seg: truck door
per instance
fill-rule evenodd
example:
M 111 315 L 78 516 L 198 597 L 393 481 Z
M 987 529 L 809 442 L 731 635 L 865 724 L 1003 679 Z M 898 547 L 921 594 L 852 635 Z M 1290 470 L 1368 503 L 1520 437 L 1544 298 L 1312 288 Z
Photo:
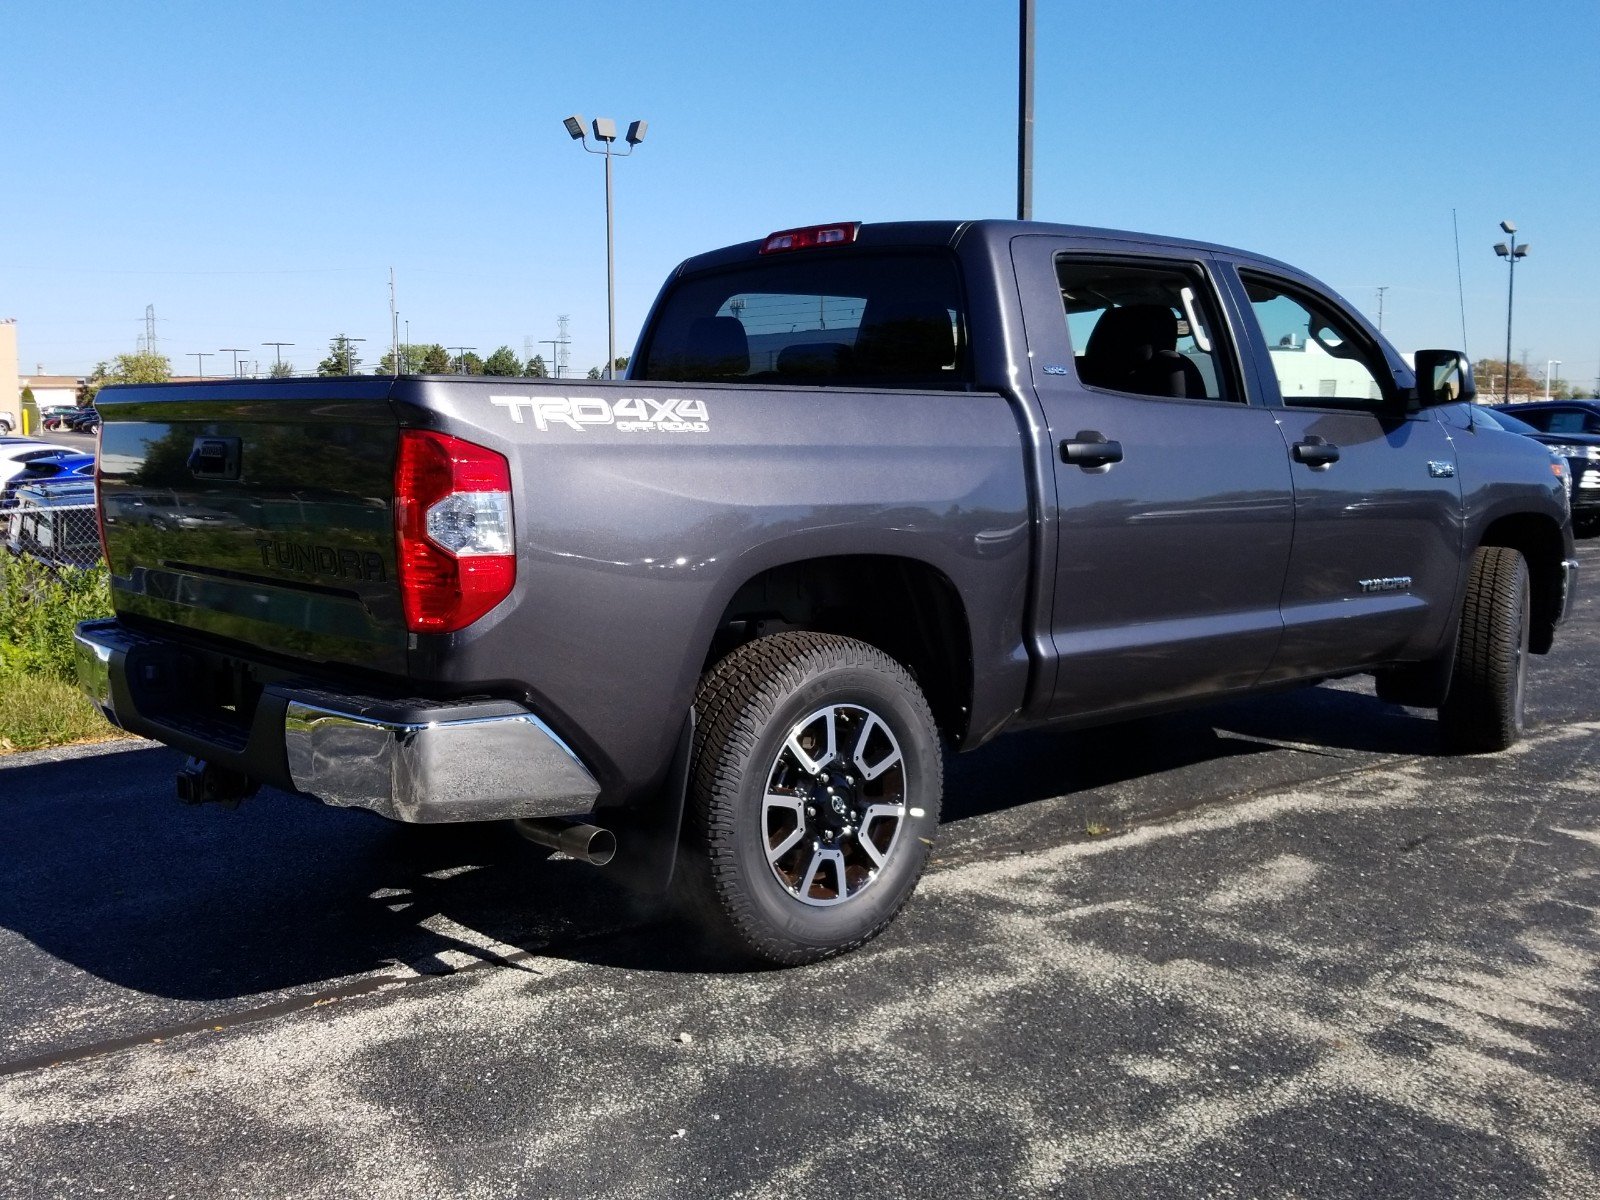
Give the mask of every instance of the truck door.
M 1284 443 L 1268 407 L 1253 401 L 1205 256 L 1141 242 L 1017 237 L 1011 247 L 1021 286 L 1033 381 L 1053 449 L 1054 507 L 1045 513 L 1047 539 L 1053 525 L 1056 556 L 1049 628 L 1058 664 L 1048 709 L 1053 716 L 1087 715 L 1251 686 L 1267 668 L 1281 635 L 1279 604 L 1291 541 L 1291 487 Z
M 1453 617 L 1462 551 L 1462 510 L 1454 444 L 1432 410 L 1406 411 L 1409 370 L 1359 318 L 1306 280 L 1243 266 L 1230 286 L 1262 365 L 1263 389 L 1277 392 L 1278 417 L 1289 448 L 1295 507 L 1294 539 L 1283 597 L 1284 637 L 1266 678 L 1286 680 L 1427 655 L 1438 647 Z

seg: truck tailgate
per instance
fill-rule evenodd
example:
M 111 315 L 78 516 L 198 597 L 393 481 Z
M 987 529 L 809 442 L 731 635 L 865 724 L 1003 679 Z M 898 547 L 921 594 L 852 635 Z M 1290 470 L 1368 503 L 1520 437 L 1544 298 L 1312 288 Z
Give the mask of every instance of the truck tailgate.
M 228 381 L 106 389 L 101 398 L 100 490 L 115 606 L 120 616 L 164 623 L 297 659 L 401 675 L 405 671 L 407 636 L 396 569 L 393 481 L 398 425 L 387 399 L 390 379 Z

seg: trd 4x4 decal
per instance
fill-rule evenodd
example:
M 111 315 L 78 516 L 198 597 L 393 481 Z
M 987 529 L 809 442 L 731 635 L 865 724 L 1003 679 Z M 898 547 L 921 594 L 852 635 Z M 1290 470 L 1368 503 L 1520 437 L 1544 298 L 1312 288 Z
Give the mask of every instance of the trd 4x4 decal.
M 506 410 L 515 423 L 523 424 L 530 415 L 537 429 L 545 431 L 557 424 L 580 432 L 591 426 L 609 426 L 621 432 L 652 431 L 678 433 L 709 432 L 709 415 L 705 402 L 697 399 L 668 398 L 664 399 L 631 396 L 613 401 L 597 397 L 527 396 L 490 396 L 490 403 Z

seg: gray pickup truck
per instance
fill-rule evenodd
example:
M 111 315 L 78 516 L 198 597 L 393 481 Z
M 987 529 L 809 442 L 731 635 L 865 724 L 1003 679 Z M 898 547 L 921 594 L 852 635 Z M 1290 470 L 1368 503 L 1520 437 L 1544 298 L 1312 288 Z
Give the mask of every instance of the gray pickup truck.
M 1077 227 L 982 221 L 815 226 L 689 258 L 653 305 L 625 382 L 421 377 L 231 381 L 104 389 L 99 498 L 116 615 L 78 630 L 80 682 L 114 722 L 192 755 L 177 782 L 186 799 L 237 799 L 264 783 L 413 823 L 513 819 L 527 836 L 650 888 L 672 881 L 711 930 L 743 955 L 789 964 L 858 946 L 889 923 L 914 889 L 938 830 L 944 748 L 965 751 L 1018 727 L 1101 722 L 1368 671 L 1385 700 L 1438 709 L 1445 744 L 1462 752 L 1503 749 L 1521 734 L 1526 654 L 1546 652 L 1571 600 L 1575 566 L 1565 484 L 1541 445 L 1475 420 L 1468 364 L 1454 351 L 1420 351 L 1409 366 L 1362 317 L 1322 285 L 1284 264 L 1219 246 Z

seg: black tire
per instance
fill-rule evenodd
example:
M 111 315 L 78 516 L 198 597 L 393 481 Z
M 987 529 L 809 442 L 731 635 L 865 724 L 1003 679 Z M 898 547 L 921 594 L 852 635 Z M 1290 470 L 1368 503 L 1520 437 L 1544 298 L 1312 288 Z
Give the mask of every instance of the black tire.
M 1524 698 L 1531 618 L 1530 582 L 1526 561 L 1518 551 L 1506 547 L 1486 546 L 1477 548 L 1471 565 L 1461 617 L 1452 682 L 1439 716 L 1446 747 L 1454 753 L 1479 753 L 1503 750 L 1518 742 L 1524 730 Z
M 840 636 L 792 631 L 759 639 L 734 649 L 703 677 L 696 699 L 697 723 L 679 878 L 682 898 L 722 945 L 739 959 L 786 965 L 816 961 L 857 947 L 883 931 L 911 896 L 927 861 L 941 812 L 942 758 L 935 722 L 916 683 L 902 666 L 870 645 Z

